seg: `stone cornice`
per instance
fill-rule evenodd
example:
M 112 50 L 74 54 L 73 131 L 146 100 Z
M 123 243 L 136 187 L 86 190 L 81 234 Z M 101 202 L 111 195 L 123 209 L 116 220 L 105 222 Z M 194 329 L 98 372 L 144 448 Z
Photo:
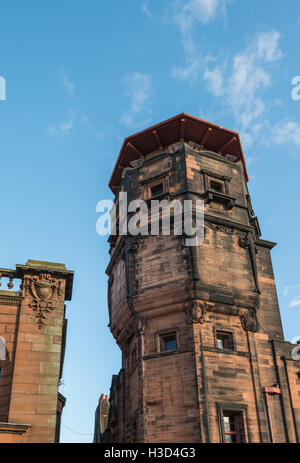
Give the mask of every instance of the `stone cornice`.
M 0 422 L 0 435 L 1 433 L 16 434 L 23 434 L 27 432 L 27 430 L 31 428 L 31 425 L 29 424 L 20 424 L 12 423 Z
M 0 269 L 0 276 L 12 279 L 16 278 L 23 280 L 25 274 L 31 274 L 39 272 L 45 272 L 45 271 L 50 273 L 58 278 L 64 278 L 66 281 L 66 285 L 65 300 L 71 300 L 72 295 L 72 291 L 74 272 L 67 270 L 64 264 L 32 260 L 29 259 L 25 265 L 21 265 L 17 264 L 15 270 L 11 269 Z
M 21 296 L 19 292 L 11 291 L 0 290 L 0 303 L 4 305 L 13 305 L 20 304 L 20 302 L 24 299 L 23 296 Z

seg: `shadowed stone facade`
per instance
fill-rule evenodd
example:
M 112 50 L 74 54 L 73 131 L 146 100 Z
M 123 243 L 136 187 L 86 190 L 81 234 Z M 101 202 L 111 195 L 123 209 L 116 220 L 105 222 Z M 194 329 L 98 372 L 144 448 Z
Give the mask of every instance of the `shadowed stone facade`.
M 262 239 L 257 218 L 254 214 L 247 186 L 248 177 L 238 134 L 190 116 L 182 114 L 125 140 L 110 183 L 116 196 L 121 191 L 128 193 L 128 202 L 134 199 L 150 200 L 157 185 L 160 192 L 154 199 L 203 199 L 205 203 L 205 237 L 200 247 L 186 247 L 184 236 L 110 236 L 110 263 L 107 269 L 110 329 L 122 352 L 122 369 L 112 382 L 108 430 L 109 442 L 254 442 L 300 442 L 300 362 L 292 359 L 292 345 L 284 340 L 270 253 L 275 243 Z
M 1 376 L 0 381 L 0 443 L 51 443 L 59 441 L 61 413 L 66 400 L 58 391 L 59 381 L 62 375 L 66 335 L 67 323 L 65 316 L 65 300 L 71 300 L 73 279 L 73 272 L 67 270 L 63 264 L 44 262 L 30 260 L 24 265 L 16 265 L 16 269 L 0 269 L 0 279 L 8 279 L 8 290 L 0 290 L 0 332 L 1 342 L 5 347 L 5 356 L 0 361 Z M 21 281 L 20 289 L 13 290 L 15 284 L 16 288 Z

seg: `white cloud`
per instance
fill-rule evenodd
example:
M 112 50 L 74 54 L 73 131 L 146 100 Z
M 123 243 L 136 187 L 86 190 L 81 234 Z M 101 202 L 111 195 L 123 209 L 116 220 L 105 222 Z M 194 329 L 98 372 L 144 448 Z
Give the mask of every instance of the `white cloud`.
M 71 130 L 72 130 L 74 122 L 74 121 L 71 120 L 60 124 L 60 128 L 63 133 L 67 133 Z
M 61 81 L 61 85 L 64 90 L 69 96 L 73 96 L 74 92 L 74 85 L 66 71 L 63 68 L 60 72 Z
M 47 132 L 48 136 L 49 135 L 66 134 L 70 132 L 72 129 L 75 121 L 69 120 L 68 121 L 60 123 L 56 125 L 52 125 L 48 127 Z
M 180 67 L 174 66 L 172 69 L 170 74 L 172 78 L 179 80 L 184 81 L 188 80 L 193 81 L 198 77 L 198 73 L 200 66 L 200 61 L 198 60 L 194 60 L 194 61 L 190 63 L 185 67 Z
M 289 305 L 289 308 L 293 308 L 299 306 L 300 306 L 300 297 L 295 297 L 291 302 Z
M 229 0 L 176 0 L 173 4 L 174 13 L 173 20 L 183 34 L 186 33 L 188 28 L 192 26 L 194 22 L 200 22 L 205 24 L 211 21 L 219 12 L 223 12 L 225 7 Z
M 144 1 L 141 6 L 141 10 L 150 18 L 154 17 L 153 16 L 153 15 L 150 10 L 149 7 L 149 3 L 148 1 Z
M 268 124 L 264 116 L 273 104 L 265 101 L 265 91 L 272 86 L 272 77 L 273 63 L 280 59 L 283 55 L 279 45 L 280 36 L 279 32 L 274 30 L 257 34 L 241 52 L 235 54 L 231 59 L 227 56 L 221 59 L 200 53 L 193 39 L 193 26 L 198 22 L 205 24 L 212 21 L 219 14 L 225 15 L 227 5 L 231 2 L 227 0 L 192 0 L 186 1 L 178 0 L 173 2 L 173 10 L 172 21 L 180 31 L 182 43 L 185 53 L 185 66 L 174 66 L 171 70 L 171 77 L 179 80 L 192 82 L 198 79 L 201 72 L 209 91 L 216 97 L 220 97 L 220 107 L 223 111 L 228 112 L 233 116 L 241 133 L 245 146 L 251 146 Z
M 196 53 L 196 47 L 192 35 L 193 26 L 198 22 L 205 24 L 210 22 L 219 14 L 225 14 L 227 4 L 234 0 L 174 0 L 169 11 L 168 9 L 168 21 L 170 21 L 177 27 L 180 32 L 183 46 L 186 54 L 186 58 L 188 59 Z
M 300 284 L 298 284 L 291 286 L 287 286 L 285 287 L 283 293 L 285 297 L 291 290 L 297 289 L 295 288 L 300 288 Z
M 207 81 L 209 90 L 215 95 L 213 96 L 218 96 L 222 95 L 223 91 L 223 78 L 222 71 L 220 67 L 216 66 L 213 70 L 209 71 L 211 70 L 206 69 L 203 76 L 206 81 Z
M 221 101 L 228 108 L 240 127 L 243 140 L 245 145 L 250 146 L 259 135 L 265 126 L 265 122 L 264 117 L 267 109 L 263 96 L 264 91 L 271 86 L 272 82 L 270 68 L 269 70 L 270 63 L 274 62 L 282 57 L 282 53 L 279 47 L 279 40 L 280 36 L 277 30 L 265 33 L 257 34 L 251 42 L 242 52 L 238 53 L 229 61 L 216 66 L 212 69 L 206 68 L 203 74 L 203 78 L 207 81 L 208 88 L 214 96 L 224 95 Z
M 258 57 L 264 59 L 268 62 L 274 61 L 279 59 L 283 56 L 282 52 L 278 47 L 280 35 L 277 31 L 271 31 L 270 33 L 260 34 L 257 39 L 257 43 L 254 44 L 256 50 L 254 51 Z
M 137 127 L 148 123 L 150 119 L 144 120 L 140 120 L 140 114 L 150 113 L 151 111 L 149 107 L 149 101 L 151 98 L 153 93 L 152 80 L 152 74 L 145 74 L 138 72 L 136 73 L 131 73 L 126 75 L 124 79 L 123 83 L 125 87 L 125 95 L 129 98 L 130 102 L 128 110 L 122 115 L 121 119 L 122 123 L 128 127 Z
M 64 121 L 54 125 L 50 125 L 47 130 L 47 134 L 52 136 L 55 135 L 65 135 L 71 132 L 74 126 L 75 122 L 75 118 L 76 114 L 73 110 L 69 110 L 67 119 Z
M 200 67 L 210 58 L 201 55 L 193 38 L 193 33 L 194 27 L 197 23 L 206 24 L 210 22 L 219 14 L 225 15 L 226 9 L 226 5 L 235 0 L 174 0 L 169 9 L 166 20 L 176 26 L 180 33 L 182 45 L 184 49 L 186 62 L 184 66 L 177 67 L 173 67 L 171 71 L 171 77 L 182 81 L 187 80 L 193 81 L 198 78 Z
M 300 148 L 300 125 L 298 122 L 286 119 L 276 124 L 272 130 L 272 142 L 278 145 L 286 145 L 291 143 Z

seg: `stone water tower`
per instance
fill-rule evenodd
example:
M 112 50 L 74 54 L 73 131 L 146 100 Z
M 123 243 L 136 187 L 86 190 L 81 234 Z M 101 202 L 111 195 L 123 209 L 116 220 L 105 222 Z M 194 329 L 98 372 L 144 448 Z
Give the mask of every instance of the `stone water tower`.
M 110 240 L 110 262 L 107 270 L 110 329 L 122 352 L 122 369 L 112 382 L 108 428 L 108 442 L 300 442 L 300 362 L 292 359 L 292 350 L 296 348 L 284 340 L 270 253 L 275 243 L 262 239 L 258 219 L 254 214 L 247 186 L 248 176 L 244 155 L 238 133 L 185 114 L 181 114 L 125 139 L 115 166 L 109 185 L 114 194 L 117 208 L 119 192 L 127 192 L 128 200 L 143 199 L 150 203 L 151 199 L 168 200 L 203 199 L 205 203 L 205 234 L 203 243 L 197 247 L 186 246 L 185 236 L 150 236 L 111 235 Z

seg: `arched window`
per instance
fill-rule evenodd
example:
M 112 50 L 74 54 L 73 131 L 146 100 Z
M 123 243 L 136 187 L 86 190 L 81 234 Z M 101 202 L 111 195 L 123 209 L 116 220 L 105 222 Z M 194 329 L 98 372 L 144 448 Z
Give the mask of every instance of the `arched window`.
M 6 359 L 6 343 L 4 338 L 0 336 L 0 381 L 1 379 L 1 373 L 2 365 Z

